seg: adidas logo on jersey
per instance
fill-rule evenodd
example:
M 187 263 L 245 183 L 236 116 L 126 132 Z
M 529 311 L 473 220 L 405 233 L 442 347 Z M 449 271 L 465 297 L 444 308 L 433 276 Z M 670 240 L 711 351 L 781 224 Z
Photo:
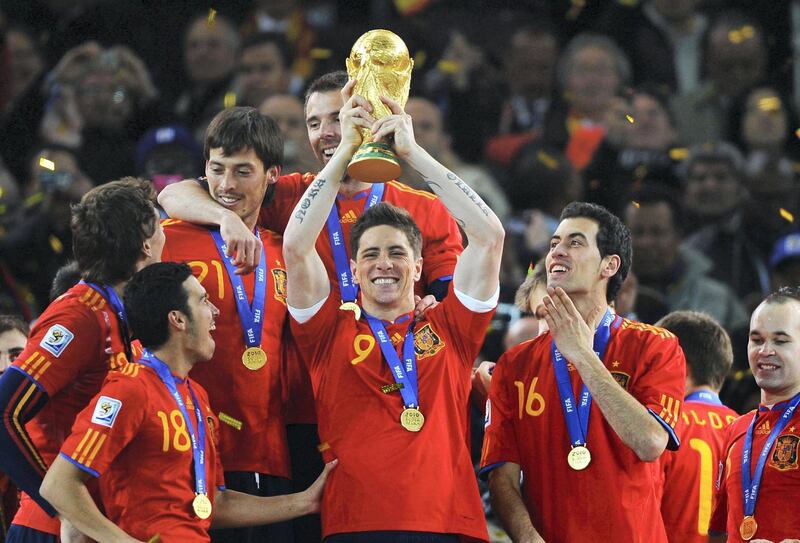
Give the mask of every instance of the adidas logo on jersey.
M 757 428 L 756 429 L 756 434 L 761 435 L 768 435 L 771 431 L 769 420 L 766 420 L 762 425 Z
M 350 210 L 340 217 L 340 223 L 355 223 L 358 217 L 354 211 Z

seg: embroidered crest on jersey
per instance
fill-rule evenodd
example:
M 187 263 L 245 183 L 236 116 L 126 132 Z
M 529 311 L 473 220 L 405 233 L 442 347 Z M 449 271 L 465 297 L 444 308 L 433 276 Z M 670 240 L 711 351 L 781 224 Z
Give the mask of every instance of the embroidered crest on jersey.
M 631 376 L 624 372 L 610 371 L 611 375 L 614 379 L 623 389 L 628 390 L 628 384 Z
M 96 404 L 91 420 L 92 423 L 111 428 L 121 409 L 122 403 L 120 400 L 105 396 L 100 396 Z
M 433 329 L 430 324 L 427 324 L 415 332 L 414 337 L 414 349 L 418 359 L 421 359 L 433 356 L 439 352 L 445 345 L 443 341 Z
M 782 435 L 777 438 L 769 464 L 773 467 L 781 471 L 795 470 L 798 469 L 798 445 L 800 442 L 800 437 L 792 434 Z
M 40 346 L 56 357 L 60 357 L 62 353 L 74 338 L 74 334 L 65 327 L 56 323 L 55 325 L 51 326 L 41 341 Z
M 287 275 L 285 270 L 280 268 L 273 268 L 271 271 L 273 276 L 274 288 L 274 295 L 275 299 L 283 303 L 286 303 L 286 293 Z

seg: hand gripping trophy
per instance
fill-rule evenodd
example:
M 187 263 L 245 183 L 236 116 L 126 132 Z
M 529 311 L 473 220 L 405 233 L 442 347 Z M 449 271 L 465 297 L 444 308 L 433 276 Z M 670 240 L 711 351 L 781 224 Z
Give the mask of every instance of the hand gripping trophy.
M 391 31 L 379 29 L 367 32 L 356 41 L 346 62 L 349 78 L 357 80 L 353 92 L 362 96 L 369 101 L 373 109 L 372 115 L 377 119 L 391 115 L 391 110 L 381 101 L 380 96 L 386 96 L 396 101 L 404 107 L 408 98 L 410 87 L 410 79 L 413 63 L 406 46 L 402 39 Z M 349 176 L 359 181 L 372 183 L 388 181 L 399 177 L 401 170 L 398 159 L 388 144 L 371 141 L 371 132 L 367 129 L 359 128 L 363 142 L 350 161 L 347 170 Z

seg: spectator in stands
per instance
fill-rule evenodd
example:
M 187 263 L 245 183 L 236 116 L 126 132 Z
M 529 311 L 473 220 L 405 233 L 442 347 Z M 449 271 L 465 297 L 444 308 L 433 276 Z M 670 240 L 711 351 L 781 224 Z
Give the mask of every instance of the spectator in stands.
M 204 161 L 201 148 L 197 145 L 188 129 L 180 124 L 157 127 L 147 132 L 137 144 L 136 155 L 137 171 L 139 175 L 152 181 L 158 193 L 167 185 L 188 178 L 193 178 L 203 174 L 204 166 Z
M 16 26 L 9 28 L 6 32 L 6 45 L 9 55 L 11 74 L 11 93 L 9 101 L 6 105 L 6 109 L 12 107 L 19 98 L 33 85 L 38 81 L 44 69 L 44 61 L 33 33 L 24 27 Z
M 763 33 L 759 25 L 752 19 L 735 12 L 726 12 L 719 16 L 712 24 L 704 44 L 706 79 L 699 88 L 675 97 L 672 104 L 676 118 L 680 141 L 690 145 L 721 140 L 728 131 L 729 115 L 732 102 L 746 90 L 763 80 L 766 74 L 767 50 Z
M 632 62 L 635 84 L 651 83 L 670 93 L 691 91 L 698 87 L 702 68 L 701 44 L 708 24 L 707 18 L 698 8 L 699 0 L 647 0 L 643 2 L 609 2 L 596 29 L 609 35 L 621 46 Z
M 175 103 L 175 112 L 181 122 L 190 128 L 198 144 L 202 142 L 206 127 L 213 116 L 225 107 L 225 97 L 229 96 L 229 102 L 235 101 L 231 93 L 235 71 L 240 39 L 235 27 L 228 19 L 220 15 L 216 15 L 213 21 L 205 14 L 196 16 L 189 24 L 184 43 L 184 66 L 189 79 L 189 85 Z
M 747 156 L 754 153 L 767 155 L 771 157 L 788 156 L 794 160 L 800 159 L 800 142 L 795 133 L 800 122 L 789 101 L 776 88 L 766 85 L 758 85 L 743 95 L 734 105 L 731 111 L 731 139 Z
M 282 34 L 274 33 L 260 33 L 249 37 L 243 41 L 237 69 L 238 76 L 237 87 L 237 105 L 259 107 L 265 99 L 274 94 L 287 93 L 291 77 L 292 55 L 290 47 L 286 39 Z
M 680 245 L 681 239 L 682 211 L 676 198 L 664 189 L 653 187 L 646 187 L 634 195 L 625 212 L 625 222 L 631 232 L 634 254 L 633 268 L 639 281 L 639 294 L 635 313 L 645 322 L 653 322 L 664 315 L 653 311 L 648 301 L 648 295 L 663 303 L 668 311 L 683 310 L 695 310 L 707 312 L 728 330 L 747 324 L 747 315 L 733 291 L 726 285 L 708 276 L 712 267 L 711 261 L 698 251 Z
M 771 275 L 771 287 L 776 290 L 781 287 L 786 286 L 800 285 L 800 231 L 796 231 L 779 239 L 775 245 L 770 259 Z
M 315 171 L 319 167 L 310 145 L 307 133 L 303 104 L 296 96 L 289 94 L 274 94 L 263 101 L 259 107 L 259 111 L 264 115 L 272 117 L 278 124 L 284 139 L 284 153 L 282 169 L 283 173 L 296 172 L 304 173 Z
M 591 163 L 583 173 L 587 200 L 602 205 L 617 215 L 622 213 L 631 192 L 650 182 L 677 189 L 681 185 L 677 174 L 678 156 L 674 150 L 677 140 L 677 132 L 668 104 L 668 97 L 653 86 L 646 85 L 633 90 L 630 97 L 626 115 L 627 126 L 622 141 L 604 140 Z

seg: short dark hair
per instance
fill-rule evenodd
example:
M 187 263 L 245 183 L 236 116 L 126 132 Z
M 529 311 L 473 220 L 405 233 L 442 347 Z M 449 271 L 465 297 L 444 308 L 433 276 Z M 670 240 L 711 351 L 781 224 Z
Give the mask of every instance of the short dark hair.
M 279 53 L 284 69 L 289 70 L 293 62 L 293 51 L 291 46 L 284 34 L 273 32 L 261 32 L 245 37 L 240 48 L 241 52 L 249 48 L 269 44 L 274 45 Z
M 601 258 L 611 255 L 618 255 L 620 259 L 620 266 L 616 274 L 609 278 L 607 287 L 606 298 L 609 303 L 615 299 L 630 270 L 632 258 L 632 245 L 630 232 L 618 217 L 602 206 L 587 202 L 572 202 L 563 209 L 559 221 L 571 218 L 589 218 L 598 224 L 597 240 L 596 241 Z
M 238 152 L 253 149 L 263 165 L 265 171 L 270 167 L 281 165 L 283 160 L 283 138 L 278 125 L 272 118 L 261 114 L 258 110 L 252 107 L 232 107 L 223 110 L 213 118 L 206 131 L 203 151 L 205 160 L 209 160 L 211 149 L 221 148 L 225 156 L 230 156 Z
M 161 347 L 169 338 L 168 315 L 170 311 L 177 310 L 189 315 L 188 294 L 183 284 L 192 274 L 191 269 L 186 263 L 162 262 L 150 265 L 137 272 L 127 284 L 123 296 L 124 304 L 129 324 L 134 337 L 140 340 L 144 347 L 152 350 Z
M 676 335 L 686 358 L 688 372 L 696 386 L 709 386 L 716 391 L 720 389 L 733 363 L 733 352 L 730 338 L 722 326 L 708 314 L 694 311 L 675 311 L 668 314 L 656 322 L 656 326 L 664 328 Z
M 349 79 L 347 72 L 343 70 L 330 72 L 323 75 L 311 82 L 306 91 L 304 99 L 304 110 L 306 106 L 309 98 L 313 94 L 319 92 L 339 91 L 346 85 Z
M 81 273 L 76 261 L 71 261 L 58 269 L 52 283 L 49 295 L 51 302 L 66 292 L 79 282 Z
M 151 182 L 138 178 L 126 177 L 94 188 L 84 195 L 79 203 L 72 205 L 71 225 L 74 255 L 82 276 L 89 281 L 101 284 L 112 284 L 129 279 L 135 271 L 134 267 L 141 254 L 142 244 L 155 233 L 158 217 L 155 206 L 156 192 Z
M 800 286 L 784 286 L 773 292 L 766 297 L 763 303 L 771 303 L 782 304 L 792 300 L 800 302 Z
M 356 261 L 360 240 L 365 231 L 370 228 L 382 225 L 386 225 L 396 228 L 405 234 L 417 258 L 421 255 L 422 243 L 422 234 L 417 224 L 406 210 L 386 202 L 382 202 L 369 209 L 360 216 L 351 230 L 350 241 L 352 258 Z
M 29 325 L 20 317 L 16 315 L 2 314 L 4 315 L 0 315 L 0 334 L 15 330 L 20 332 L 27 337 L 30 330 Z
M 635 207 L 639 207 L 647 205 L 655 205 L 663 203 L 669 207 L 672 219 L 673 227 L 677 232 L 682 232 L 684 225 L 684 210 L 676 193 L 668 188 L 657 184 L 647 184 L 631 195 L 631 199 Z

